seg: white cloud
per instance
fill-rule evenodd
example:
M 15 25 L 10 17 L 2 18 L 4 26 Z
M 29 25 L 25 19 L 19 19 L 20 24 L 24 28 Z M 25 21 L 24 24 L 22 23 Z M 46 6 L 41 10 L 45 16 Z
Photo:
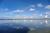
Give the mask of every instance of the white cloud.
M 31 5 L 27 7 L 23 10 L 26 11 L 34 11 L 35 9 L 35 5 Z
M 24 10 L 15 10 L 12 12 L 24 12 Z
M 50 9 L 50 5 L 48 5 L 44 8 L 49 9 Z
M 43 7 L 44 6 L 40 3 L 36 5 L 39 7 Z
M 28 10 L 32 8 L 35 8 L 35 5 L 31 5 L 27 7 L 23 10 Z
M 11 10 L 7 8 L 3 9 L 4 8 L 0 9 L 0 17 L 10 17 L 15 14 L 14 13 L 12 10 Z
M 16 13 L 18 12 L 21 13 L 19 12 L 24 12 L 24 10 L 14 10 L 12 11 Z
M 35 11 L 35 9 L 31 8 L 30 7 L 29 11 Z
M 33 8 L 32 7 L 36 7 L 33 5 L 32 6 L 28 6 L 28 7 L 27 6 L 25 10 L 17 9 L 16 10 L 11 10 L 9 11 L 9 9 L 8 8 L 5 8 L 4 10 L 2 9 L 4 11 L 6 10 L 6 11 L 9 11 L 9 12 L 3 13 L 5 16 L 13 16 L 14 15 L 16 17 L 16 16 L 20 16 L 20 15 L 17 15 L 17 13 L 27 12 L 26 11 L 35 11 L 36 9 Z M 42 14 L 39 14 L 35 12 L 35 14 L 33 14 L 33 16 L 30 16 L 34 18 L 38 18 L 39 17 L 40 18 L 42 16 Z M 38 4 L 38 6 L 42 7 L 43 5 L 40 3 L 40 4 Z M 11 11 L 11 12 L 10 11 Z
M 24 12 L 24 10 L 18 10 L 16 11 Z
M 49 11 L 47 12 L 46 13 L 46 17 L 50 18 L 50 11 Z

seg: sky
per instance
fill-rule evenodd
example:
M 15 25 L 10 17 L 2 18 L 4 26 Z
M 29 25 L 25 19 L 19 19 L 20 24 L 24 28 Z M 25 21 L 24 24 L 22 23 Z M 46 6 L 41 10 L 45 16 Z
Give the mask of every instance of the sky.
M 30 16 L 37 17 L 41 17 L 42 15 L 42 17 L 46 15 L 47 14 L 49 18 L 50 16 L 50 0 L 0 0 L 0 17 L 10 17 L 23 16 Z

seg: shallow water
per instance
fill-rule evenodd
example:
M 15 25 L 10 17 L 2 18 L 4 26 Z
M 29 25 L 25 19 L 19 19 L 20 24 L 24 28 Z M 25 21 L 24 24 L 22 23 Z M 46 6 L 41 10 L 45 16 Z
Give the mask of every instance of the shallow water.
M 45 23 L 44 20 L 33 20 L 34 21 L 26 20 L 24 21 L 24 20 L 0 20 L 0 33 L 39 33 L 42 32 L 42 33 L 47 33 L 48 31 L 50 31 L 50 27 L 49 24 L 50 24 L 48 20 L 48 24 Z M 41 31 L 39 32 L 39 31 Z M 47 32 L 46 31 L 47 31 Z

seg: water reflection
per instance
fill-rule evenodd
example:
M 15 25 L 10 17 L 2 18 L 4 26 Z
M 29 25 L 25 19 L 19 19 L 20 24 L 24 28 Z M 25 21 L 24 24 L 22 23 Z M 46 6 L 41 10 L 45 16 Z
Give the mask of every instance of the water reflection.
M 50 20 L 48 20 L 48 24 L 46 24 L 44 20 L 0 20 L 0 33 L 48 33 L 50 30 L 50 21 L 49 23 Z

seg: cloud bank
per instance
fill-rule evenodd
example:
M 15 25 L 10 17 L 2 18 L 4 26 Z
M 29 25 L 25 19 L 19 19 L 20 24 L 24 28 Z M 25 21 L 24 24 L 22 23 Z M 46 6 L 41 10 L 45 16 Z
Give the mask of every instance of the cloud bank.
M 42 11 L 43 12 L 45 9 L 50 9 L 50 5 L 45 6 L 43 4 L 40 3 L 36 5 L 32 5 L 27 7 L 23 9 L 16 9 L 16 10 L 11 10 L 7 8 L 3 9 L 2 8 L 0 9 L 0 17 L 16 17 L 18 15 L 18 16 L 21 16 L 22 14 L 23 16 L 27 14 L 29 15 L 30 13 L 32 13 L 32 16 L 36 18 L 37 17 L 38 18 L 38 17 L 44 17 L 45 14 L 45 12 L 44 13 L 40 13 L 40 11 L 37 11 L 38 9 L 35 8 L 39 8 L 39 10 L 40 10 L 40 8 L 43 8 L 43 10 L 41 9 Z M 50 16 L 50 14 L 48 14 Z M 50 11 L 48 12 L 49 13 Z M 18 14 L 21 14 L 21 15 Z M 39 7 L 41 7 L 39 8 Z M 37 13 L 36 13 L 37 12 Z M 24 13 L 25 13 L 25 14 Z M 24 14 L 24 15 L 23 15 Z

